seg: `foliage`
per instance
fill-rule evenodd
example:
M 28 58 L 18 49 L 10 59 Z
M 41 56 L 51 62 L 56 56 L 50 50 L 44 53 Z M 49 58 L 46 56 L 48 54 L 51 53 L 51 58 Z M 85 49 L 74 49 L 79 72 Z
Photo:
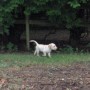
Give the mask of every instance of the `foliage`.
M 6 47 L 8 51 L 17 51 L 17 45 L 16 47 L 13 43 L 9 42 Z
M 14 12 L 12 11 L 16 12 L 14 11 L 16 7 L 17 8 L 19 4 L 22 4 L 23 0 L 2 0 L 0 4 L 0 27 L 1 25 L 3 29 L 3 33 L 4 32 L 8 34 L 8 30 L 9 26 L 13 24 L 14 22 L 14 20 L 12 12 Z
M 68 45 L 69 46 L 65 46 L 67 47 L 61 49 L 61 52 L 66 53 L 74 53 L 75 52 L 73 47 L 72 49 L 72 47 Z
M 32 13 L 38 13 L 42 11 L 46 12 L 46 16 L 47 15 L 49 20 L 52 22 L 54 21 L 57 24 L 63 23 L 67 26 L 66 27 L 70 28 L 74 25 L 77 24 L 75 25 L 79 25 L 79 23 L 81 23 L 79 18 L 76 17 L 77 10 L 81 8 L 83 6 L 81 5 L 87 4 L 88 0 L 0 0 L 0 24 L 3 28 L 3 31 L 6 33 L 8 33 L 8 30 L 9 26 L 14 24 L 14 17 L 13 17 L 16 13 L 17 15 L 17 10 L 18 12 L 20 7 L 24 8 L 24 11 L 25 15 L 30 15 Z
M 22 9 L 22 10 L 25 15 L 29 15 L 35 13 L 33 14 L 37 13 L 44 12 L 44 14 L 49 18 L 47 18 L 49 22 L 50 22 L 57 25 L 57 26 L 61 26 L 61 25 L 67 28 L 72 28 L 73 26 L 77 26 L 76 27 L 81 25 L 83 20 L 79 17 L 77 17 L 77 14 L 80 9 L 84 7 L 85 9 L 85 5 L 86 7 L 89 2 L 90 4 L 90 0 L 0 0 L 0 27 L 2 27 L 2 33 L 0 33 L 1 34 L 5 34 L 3 33 L 9 34 L 9 27 L 14 24 L 16 16 L 17 16 L 21 9 Z

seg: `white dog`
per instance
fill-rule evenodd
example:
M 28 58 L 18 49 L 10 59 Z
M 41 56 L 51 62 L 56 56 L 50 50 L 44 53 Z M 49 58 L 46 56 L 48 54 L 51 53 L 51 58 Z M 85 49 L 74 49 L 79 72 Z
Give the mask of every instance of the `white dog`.
M 34 42 L 36 45 L 34 55 L 35 55 L 39 56 L 39 52 L 42 52 L 44 57 L 45 56 L 46 56 L 47 53 L 50 58 L 51 56 L 51 51 L 53 50 L 57 50 L 57 46 L 53 43 L 51 43 L 47 45 L 39 44 L 34 40 L 30 40 L 29 42 Z

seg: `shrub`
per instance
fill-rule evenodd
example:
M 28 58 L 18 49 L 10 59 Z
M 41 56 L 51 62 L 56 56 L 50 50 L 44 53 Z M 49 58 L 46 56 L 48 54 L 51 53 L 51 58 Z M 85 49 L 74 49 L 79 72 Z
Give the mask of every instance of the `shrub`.
M 18 50 L 17 46 L 10 42 L 6 45 L 7 50 L 10 51 L 17 51 Z
M 70 46 L 69 45 L 61 49 L 61 52 L 66 53 L 74 53 L 74 49 Z

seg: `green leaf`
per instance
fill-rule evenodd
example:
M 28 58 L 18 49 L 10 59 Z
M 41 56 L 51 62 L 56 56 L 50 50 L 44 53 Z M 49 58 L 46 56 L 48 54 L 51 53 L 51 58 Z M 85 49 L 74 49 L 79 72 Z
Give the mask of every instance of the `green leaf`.
M 76 1 L 78 0 L 72 0 L 74 1 L 69 1 L 68 3 L 71 7 L 75 8 L 80 7 L 80 3 L 78 2 Z

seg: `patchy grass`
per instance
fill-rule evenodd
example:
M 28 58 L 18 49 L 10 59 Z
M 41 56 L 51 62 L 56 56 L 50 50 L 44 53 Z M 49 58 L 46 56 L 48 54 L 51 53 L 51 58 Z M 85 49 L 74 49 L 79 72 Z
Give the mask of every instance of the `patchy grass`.
M 90 61 L 90 54 L 89 53 L 83 54 L 84 53 L 75 54 L 77 53 L 71 54 L 56 54 L 56 53 L 52 55 L 52 57 L 51 58 L 45 57 L 40 56 L 40 57 L 32 55 L 33 54 L 28 54 L 24 53 L 26 54 L 14 53 L 11 54 L 9 53 L 5 54 L 0 54 L 0 67 L 11 67 L 18 66 L 20 67 L 24 66 L 37 65 L 55 65 L 66 64 L 70 64 L 70 63 L 83 61 L 86 62 L 86 61 Z

